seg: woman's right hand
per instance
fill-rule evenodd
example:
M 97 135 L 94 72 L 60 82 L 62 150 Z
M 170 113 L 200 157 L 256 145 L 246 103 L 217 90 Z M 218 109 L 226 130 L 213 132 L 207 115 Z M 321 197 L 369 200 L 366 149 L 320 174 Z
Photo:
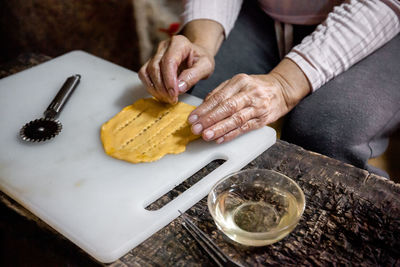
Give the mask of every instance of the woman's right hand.
M 139 77 L 147 89 L 149 93 L 161 101 L 169 103 L 176 103 L 179 95 L 187 91 L 201 79 L 205 79 L 212 74 L 214 67 L 214 53 L 202 46 L 192 43 L 189 39 L 182 35 L 177 35 L 167 40 L 160 42 L 157 51 L 154 56 L 147 61 L 141 68 L 139 72 Z

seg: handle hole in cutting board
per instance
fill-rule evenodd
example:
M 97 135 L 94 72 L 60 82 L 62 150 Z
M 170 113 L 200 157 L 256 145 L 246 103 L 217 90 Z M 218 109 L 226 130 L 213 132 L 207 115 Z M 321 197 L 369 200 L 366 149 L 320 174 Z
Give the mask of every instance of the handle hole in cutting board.
M 146 210 L 153 211 L 159 210 L 188 189 L 210 173 L 216 169 L 223 164 L 227 160 L 221 159 L 216 159 L 207 164 L 207 165 L 175 187 L 152 203 L 145 207 Z

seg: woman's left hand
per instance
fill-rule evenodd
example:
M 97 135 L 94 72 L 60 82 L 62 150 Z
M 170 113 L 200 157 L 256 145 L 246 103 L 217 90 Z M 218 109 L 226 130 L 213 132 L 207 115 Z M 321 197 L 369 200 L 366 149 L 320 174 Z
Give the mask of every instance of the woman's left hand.
M 207 141 L 215 140 L 218 144 L 229 141 L 242 134 L 255 129 L 259 128 L 275 121 L 288 112 L 294 105 L 288 101 L 288 96 L 285 88 L 285 84 L 281 82 L 280 76 L 275 74 L 255 75 L 238 74 L 231 79 L 224 82 L 215 89 L 205 98 L 204 102 L 191 113 L 188 120 L 192 125 L 192 132 L 195 134 L 202 134 L 203 139 Z

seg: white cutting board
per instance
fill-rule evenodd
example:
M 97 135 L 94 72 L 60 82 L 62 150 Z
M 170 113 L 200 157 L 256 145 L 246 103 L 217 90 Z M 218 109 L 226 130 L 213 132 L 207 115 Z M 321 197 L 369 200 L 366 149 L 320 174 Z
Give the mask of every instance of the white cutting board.
M 173 220 L 179 215 L 178 210 L 185 211 L 207 195 L 213 184 L 226 175 L 240 169 L 273 144 L 276 138 L 275 132 L 272 128 L 266 127 L 249 133 L 223 145 L 197 140 L 188 145 L 186 152 L 176 155 L 168 155 L 156 162 L 151 163 L 133 164 L 111 158 L 104 153 L 99 136 L 101 124 L 108 120 L 123 108 L 140 98 L 148 96 L 136 73 L 81 51 L 74 51 L 32 68 L 0 80 L 0 189 L 99 261 L 107 263 L 116 260 Z M 28 143 L 19 139 L 19 130 L 27 122 L 41 116 L 67 77 L 74 74 L 81 74 L 82 78 L 80 84 L 61 113 L 59 119 L 63 125 L 62 132 L 55 138 L 45 143 Z M 176 186 L 214 159 L 223 159 L 228 160 L 222 165 L 158 211 L 147 211 L 145 207 Z M 179 99 L 190 104 L 198 105 L 202 101 L 192 96 L 186 95 Z

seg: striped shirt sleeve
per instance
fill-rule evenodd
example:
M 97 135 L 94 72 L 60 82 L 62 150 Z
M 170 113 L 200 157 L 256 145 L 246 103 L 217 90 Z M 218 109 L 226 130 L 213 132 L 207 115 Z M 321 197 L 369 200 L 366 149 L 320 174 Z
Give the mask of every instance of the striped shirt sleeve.
M 227 37 L 232 29 L 235 22 L 238 16 L 243 0 L 184 0 L 184 11 L 182 15 L 182 27 L 187 23 L 193 20 L 200 19 L 208 19 L 213 20 L 221 24 L 224 29 L 225 37 Z
M 295 62 L 302 70 L 307 77 L 311 85 L 313 91 L 318 90 L 321 86 L 385 44 L 400 32 L 400 2 L 397 0 L 349 0 L 339 6 L 335 7 L 324 22 L 320 24 L 312 34 L 303 39 L 301 43 L 293 48 L 286 56 Z

